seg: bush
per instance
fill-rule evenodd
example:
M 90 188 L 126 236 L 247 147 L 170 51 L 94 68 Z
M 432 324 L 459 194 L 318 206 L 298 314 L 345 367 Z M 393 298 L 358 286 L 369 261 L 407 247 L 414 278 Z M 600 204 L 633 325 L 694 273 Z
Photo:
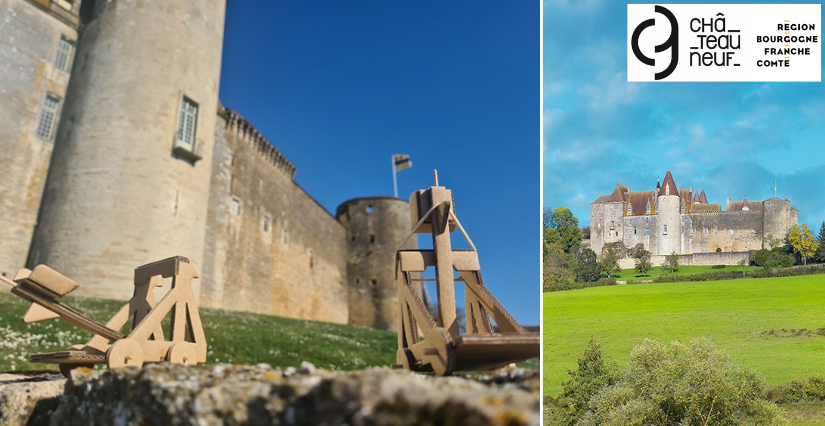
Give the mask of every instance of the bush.
M 811 402 L 818 402 L 825 401 L 825 378 L 818 375 L 810 378 L 807 382 L 803 382 L 798 379 L 794 379 L 789 383 L 780 386 L 774 397 L 777 402 L 781 403 L 800 402 L 804 401 Z
M 714 251 L 718 252 L 722 252 L 722 249 L 720 247 L 716 247 L 718 248 Z
M 707 339 L 696 339 L 687 346 L 674 341 L 669 347 L 656 341 L 646 340 L 632 351 L 629 370 L 623 373 L 618 381 L 604 387 L 588 401 L 587 410 L 576 424 L 582 426 L 680 425 L 781 425 L 782 409 L 764 398 L 763 381 L 755 373 L 742 370 Z
M 766 268 L 787 267 L 794 265 L 794 259 L 793 255 L 786 253 L 786 250 L 784 246 L 780 246 L 770 250 L 764 249 L 759 250 L 753 253 L 752 260 L 754 265 Z
M 722 269 L 726 268 L 726 265 L 715 265 L 711 266 L 711 269 Z
M 759 269 L 744 271 L 735 271 L 715 272 L 687 275 L 672 275 L 662 276 L 653 280 L 653 282 L 661 283 L 670 282 L 684 282 L 703 281 L 724 280 L 746 278 L 784 277 L 817 274 L 821 274 L 825 273 L 825 264 L 812 265 L 802 266 L 802 265 L 776 269 L 772 268 Z

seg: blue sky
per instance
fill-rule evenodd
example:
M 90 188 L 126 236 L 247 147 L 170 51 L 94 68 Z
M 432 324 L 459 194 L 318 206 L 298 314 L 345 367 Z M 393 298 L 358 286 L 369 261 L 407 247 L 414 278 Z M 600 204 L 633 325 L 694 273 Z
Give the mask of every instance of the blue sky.
M 236 110 L 254 125 L 297 167 L 296 182 L 333 214 L 339 204 L 354 197 L 393 194 L 391 159 L 392 154 L 410 154 L 414 166 L 398 174 L 399 197 L 407 199 L 412 192 L 432 185 L 432 169 L 438 169 L 440 184 L 454 190 L 457 215 L 478 248 L 485 283 L 517 320 L 525 324 L 539 325 L 540 259 L 540 198 L 540 4 L 536 2 L 466 1 L 371 1 L 351 2 L 268 1 L 264 2 L 230 1 L 227 8 L 220 97 L 225 106 Z M 464 240 L 457 233 L 453 241 Z
M 682 187 L 704 188 L 710 202 L 725 204 L 726 198 L 755 200 L 772 197 L 776 180 L 779 197 L 789 199 L 799 210 L 799 219 L 817 230 L 825 217 L 825 134 L 825 87 L 820 83 L 627 83 L 627 3 L 605 0 L 544 0 L 544 49 L 543 94 L 544 98 L 543 205 L 549 207 L 564 206 L 570 208 L 583 226 L 589 224 L 589 204 L 601 194 L 608 193 L 620 182 L 637 191 L 654 189 L 657 177 L 670 169 Z M 761 3 L 751 0 L 743 2 L 729 0 L 725 3 Z

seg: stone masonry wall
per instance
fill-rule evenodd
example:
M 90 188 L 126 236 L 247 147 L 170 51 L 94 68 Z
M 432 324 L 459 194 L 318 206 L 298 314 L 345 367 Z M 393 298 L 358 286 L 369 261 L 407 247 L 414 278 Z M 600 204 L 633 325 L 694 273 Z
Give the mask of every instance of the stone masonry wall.
M 692 230 L 690 238 L 693 253 L 701 253 L 716 252 L 718 247 L 724 252 L 737 252 L 762 249 L 762 213 L 758 211 L 739 211 L 731 212 L 691 214 Z
M 49 12 L 25 0 L 0 0 L 0 100 L 0 162 L 4 167 L 3 181 L 0 185 L 0 274 L 11 277 L 25 265 L 47 175 L 57 127 L 55 122 L 50 137 L 38 137 L 37 130 L 47 95 L 59 100 L 57 122 L 71 74 L 54 66 L 61 37 L 76 44 L 77 36 L 76 28 L 55 17 Z M 66 69 L 71 71 L 71 56 Z M 1 286 L 0 291 L 6 291 L 7 286 Z
M 206 236 L 205 265 L 202 277 L 201 302 L 203 306 L 330 322 L 348 323 L 348 314 L 346 229 L 291 179 L 296 169 L 252 127 L 235 113 L 227 110 L 218 119 L 215 131 L 215 144 Z

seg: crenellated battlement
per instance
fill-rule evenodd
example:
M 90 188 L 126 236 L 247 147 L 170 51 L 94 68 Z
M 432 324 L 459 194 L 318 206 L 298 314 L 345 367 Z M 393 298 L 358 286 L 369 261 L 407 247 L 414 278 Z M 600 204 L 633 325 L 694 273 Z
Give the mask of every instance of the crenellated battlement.
M 226 122 L 226 127 L 243 139 L 257 150 L 260 155 L 288 177 L 292 179 L 296 172 L 297 168 L 249 122 L 234 110 L 226 108 L 221 108 L 218 113 Z

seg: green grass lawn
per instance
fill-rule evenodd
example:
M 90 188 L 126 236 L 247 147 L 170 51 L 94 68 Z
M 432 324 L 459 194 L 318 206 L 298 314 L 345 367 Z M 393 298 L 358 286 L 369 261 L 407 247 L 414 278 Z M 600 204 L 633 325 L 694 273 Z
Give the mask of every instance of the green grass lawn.
M 679 270 L 672 274 L 677 275 L 689 275 L 705 273 L 711 273 L 750 270 L 760 268 L 755 266 L 747 266 L 729 265 L 724 268 L 718 269 L 714 269 L 710 266 L 691 266 L 685 265 L 679 267 Z M 645 276 L 640 274 L 633 269 L 624 269 L 619 273 L 613 276 L 618 280 L 624 281 L 637 280 L 652 280 L 663 275 L 663 267 L 653 267 Z
M 396 362 L 397 333 L 353 326 L 211 309 L 199 309 L 209 346 L 207 363 L 255 364 L 266 363 L 275 366 L 298 366 L 303 361 L 308 361 L 321 368 L 336 370 L 352 370 L 375 366 L 388 366 Z M 28 363 L 28 356 L 32 354 L 61 351 L 72 345 L 88 342 L 92 335 L 57 318 L 32 324 L 23 324 L 21 319 L 30 304 L 9 293 L 0 293 L 0 372 L 30 370 L 57 370 L 55 365 Z M 105 323 L 125 302 L 75 297 L 65 297 L 63 302 L 98 322 Z M 539 360 L 535 359 L 518 365 L 523 367 L 539 369 Z
M 621 367 L 626 366 L 631 349 L 647 338 L 668 342 L 675 340 L 686 342 L 695 337 L 708 337 L 744 368 L 756 370 L 766 378 L 769 388 L 796 378 L 804 379 L 817 374 L 825 374 L 825 337 L 810 332 L 798 337 L 788 337 L 791 333 L 780 330 L 801 329 L 815 330 L 825 326 L 825 275 L 808 275 L 788 278 L 768 278 L 682 283 L 658 283 L 590 288 L 571 291 L 544 293 L 543 321 L 543 378 L 545 395 L 558 395 L 567 370 L 576 368 L 576 360 L 591 337 L 601 344 L 606 359 L 618 361 Z M 771 329 L 775 335 L 767 334 Z

